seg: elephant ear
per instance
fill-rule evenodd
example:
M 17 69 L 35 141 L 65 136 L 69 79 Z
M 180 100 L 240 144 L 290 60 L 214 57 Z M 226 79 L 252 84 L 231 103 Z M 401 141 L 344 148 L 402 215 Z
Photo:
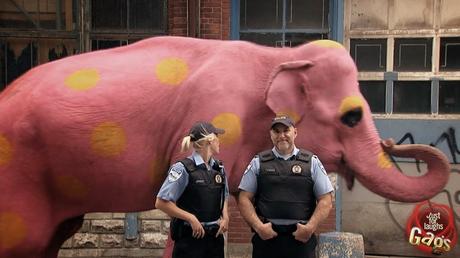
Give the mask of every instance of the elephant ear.
M 277 115 L 284 114 L 289 115 L 296 123 L 303 117 L 307 103 L 307 96 L 305 90 L 306 77 L 302 72 L 312 66 L 312 61 L 302 60 L 300 61 L 295 61 L 283 63 L 274 69 L 270 76 L 265 94 L 265 101 L 268 107 Z

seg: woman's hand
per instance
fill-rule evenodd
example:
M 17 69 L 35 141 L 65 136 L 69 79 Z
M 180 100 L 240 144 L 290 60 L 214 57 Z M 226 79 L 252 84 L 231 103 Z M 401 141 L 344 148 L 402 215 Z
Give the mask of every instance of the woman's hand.
M 196 217 L 197 216 L 192 215 L 189 221 L 188 219 L 189 224 L 190 223 L 192 230 L 192 236 L 195 238 L 203 238 L 205 235 L 205 231 L 202 225 Z
M 219 221 L 219 229 L 216 235 L 217 238 L 219 234 L 223 234 L 223 233 L 227 232 L 228 229 L 229 219 L 228 217 L 221 217 L 221 219 Z

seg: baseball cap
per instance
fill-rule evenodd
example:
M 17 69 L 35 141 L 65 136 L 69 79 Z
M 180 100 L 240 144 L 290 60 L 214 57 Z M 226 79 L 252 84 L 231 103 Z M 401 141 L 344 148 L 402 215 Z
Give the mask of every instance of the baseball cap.
M 273 118 L 271 125 L 271 127 L 272 129 L 274 125 L 280 123 L 284 125 L 289 127 L 291 126 L 295 126 L 295 123 L 293 121 L 289 116 L 285 115 L 280 115 Z
M 211 123 L 203 121 L 199 121 L 194 124 L 190 130 L 189 134 L 191 138 L 192 141 L 196 141 L 208 135 L 213 133 L 217 135 L 225 133 L 224 129 L 214 127 Z

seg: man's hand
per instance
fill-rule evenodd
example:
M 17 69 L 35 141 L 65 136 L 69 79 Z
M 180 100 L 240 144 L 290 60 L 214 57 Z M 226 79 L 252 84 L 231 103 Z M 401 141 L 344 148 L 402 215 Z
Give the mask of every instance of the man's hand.
M 311 237 L 315 230 L 316 229 L 312 226 L 308 224 L 304 225 L 299 223 L 297 223 L 297 227 L 296 231 L 291 234 L 295 237 L 295 239 L 304 243 L 306 243 Z
M 262 240 L 267 240 L 273 238 L 277 236 L 277 233 L 273 230 L 271 221 L 267 223 L 266 223 L 258 224 L 260 225 L 254 227 L 254 229 L 259 236 Z
M 192 215 L 190 219 L 187 221 L 190 223 L 192 230 L 192 236 L 195 238 L 203 238 L 205 235 L 205 231 L 202 225 L 196 217 L 197 216 Z
M 219 222 L 219 229 L 216 235 L 216 237 L 218 237 L 220 233 L 221 234 L 225 233 L 228 229 L 229 219 L 224 217 L 222 217 Z

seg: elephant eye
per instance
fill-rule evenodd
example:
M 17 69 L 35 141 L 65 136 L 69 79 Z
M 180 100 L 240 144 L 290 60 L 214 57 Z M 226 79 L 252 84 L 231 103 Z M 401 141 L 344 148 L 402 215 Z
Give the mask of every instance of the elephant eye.
M 354 127 L 355 126 L 361 121 L 363 112 L 361 107 L 357 107 L 348 111 L 341 116 L 341 122 L 346 125 L 350 127 Z

